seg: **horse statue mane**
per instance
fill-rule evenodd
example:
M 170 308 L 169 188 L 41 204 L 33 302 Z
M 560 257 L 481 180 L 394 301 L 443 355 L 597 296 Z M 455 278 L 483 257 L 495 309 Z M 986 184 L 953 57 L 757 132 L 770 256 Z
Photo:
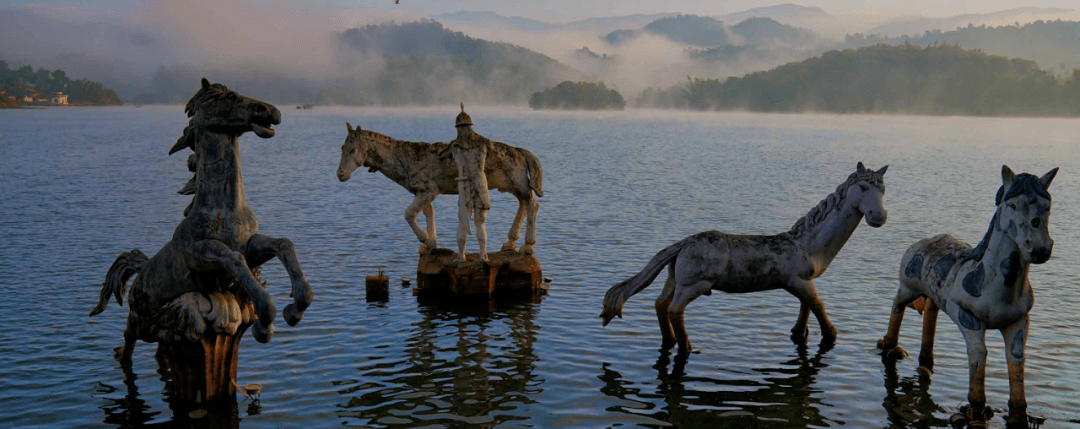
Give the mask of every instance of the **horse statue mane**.
M 829 213 L 838 207 L 841 207 L 847 193 L 848 188 L 862 180 L 880 189 L 884 189 L 884 184 L 883 175 L 872 169 L 866 169 L 864 170 L 851 173 L 847 179 L 836 188 L 835 192 L 829 195 L 813 208 L 804 216 L 797 220 L 786 234 L 793 239 L 801 237 L 805 232 L 827 217 Z
M 190 148 L 193 152 L 189 157 L 187 164 L 189 170 L 194 175 L 177 193 L 183 195 L 193 195 L 197 188 L 197 178 L 195 174 L 198 163 L 198 154 L 195 143 L 198 129 L 203 126 L 201 117 L 195 117 L 201 111 L 201 107 L 218 100 L 232 91 L 221 83 L 214 83 L 206 87 L 201 87 L 185 105 L 185 113 L 189 119 L 189 123 L 183 131 L 182 135 L 172 147 L 169 152 L 169 156 L 184 148 Z M 184 213 L 185 217 L 191 210 L 190 204 Z

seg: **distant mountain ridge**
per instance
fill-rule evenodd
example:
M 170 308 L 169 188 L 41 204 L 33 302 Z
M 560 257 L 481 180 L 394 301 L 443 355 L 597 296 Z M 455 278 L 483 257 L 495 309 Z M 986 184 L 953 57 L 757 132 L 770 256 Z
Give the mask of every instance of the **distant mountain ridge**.
M 511 16 L 509 17 L 500 15 L 493 12 L 479 11 L 460 11 L 458 12 L 448 13 L 435 16 L 433 18 L 438 21 L 443 21 L 452 22 L 465 25 L 480 26 L 486 26 L 493 25 L 519 29 L 528 32 L 541 32 L 550 31 L 561 27 L 558 25 L 523 17 Z
M 159 68 L 149 89 L 135 99 L 142 103 L 174 103 L 183 101 L 201 72 L 258 98 L 283 102 L 347 105 L 446 105 L 463 101 L 468 104 L 525 104 L 532 93 L 566 80 L 581 80 L 581 73 L 551 58 L 519 46 L 474 38 L 445 28 L 437 22 L 426 20 L 400 24 L 388 23 L 359 27 L 333 34 L 335 70 L 315 82 L 280 73 L 251 73 L 244 67 L 227 70 L 201 70 L 183 65 Z
M 627 28 L 640 28 L 648 23 L 664 17 L 678 15 L 674 13 L 642 14 L 592 18 L 570 22 L 565 24 L 556 24 L 527 18 L 511 16 L 509 17 L 486 11 L 461 11 L 430 16 L 432 20 L 469 26 L 480 25 L 493 25 L 525 32 L 532 32 L 536 33 L 562 31 L 568 31 L 601 34 L 605 34 L 618 29 Z
M 867 34 L 874 34 L 892 37 L 900 37 L 904 35 L 916 36 L 925 32 L 935 30 L 947 31 L 970 25 L 977 26 L 985 24 L 993 26 L 1012 24 L 1018 17 L 1044 15 L 1048 20 L 1051 16 L 1075 12 L 1074 9 L 1023 7 L 990 13 L 976 14 L 968 14 L 937 18 L 915 17 L 897 18 L 862 33 Z
M 846 37 L 843 47 L 855 48 L 883 43 L 898 45 L 909 43 L 924 46 L 939 44 L 949 44 L 958 45 L 967 49 L 980 49 L 990 54 L 1035 61 L 1043 70 L 1067 72 L 1080 67 L 1080 22 L 1072 21 L 1037 21 L 1019 26 L 1011 25 L 996 27 L 972 25 L 949 31 L 932 30 L 918 35 L 895 37 L 883 37 L 873 34 L 854 34 Z
M 1038 68 L 1034 62 L 991 55 L 950 45 L 933 46 L 925 48 L 912 44 L 898 45 L 879 44 L 868 47 L 826 52 L 821 56 L 726 80 L 694 79 L 672 90 L 682 93 L 686 107 L 704 110 L 744 110 L 766 112 L 896 113 L 913 114 L 995 116 L 1080 116 L 1080 69 L 1063 80 Z M 647 95 L 658 101 L 679 100 L 653 92 Z

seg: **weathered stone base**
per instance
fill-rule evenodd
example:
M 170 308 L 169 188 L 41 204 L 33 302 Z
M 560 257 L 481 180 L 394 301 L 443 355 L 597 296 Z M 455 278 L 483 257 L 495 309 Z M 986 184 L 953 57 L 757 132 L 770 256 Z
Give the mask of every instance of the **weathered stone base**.
M 416 289 L 418 294 L 440 294 L 482 296 L 509 294 L 522 295 L 535 295 L 547 290 L 542 281 L 543 277 L 540 264 L 534 256 L 510 251 L 493 252 L 488 254 L 489 262 L 481 261 L 478 254 L 466 254 L 466 262 L 460 261 L 456 253 L 448 249 L 436 249 L 419 258 L 417 273 L 417 285 Z
M 236 377 L 238 353 L 240 340 L 248 326 L 242 326 L 234 335 L 222 335 L 206 334 L 197 342 L 182 341 L 178 342 L 159 343 L 158 353 L 165 361 L 171 374 L 171 379 L 168 388 L 172 399 L 185 402 L 198 403 L 212 402 L 224 400 L 235 400 L 235 389 L 233 381 Z

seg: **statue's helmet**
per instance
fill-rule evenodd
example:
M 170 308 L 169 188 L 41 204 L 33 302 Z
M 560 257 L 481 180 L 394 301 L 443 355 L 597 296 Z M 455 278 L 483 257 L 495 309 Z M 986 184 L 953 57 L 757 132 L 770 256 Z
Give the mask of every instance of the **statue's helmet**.
M 463 103 L 461 103 L 461 113 L 457 115 L 455 123 L 455 127 L 469 126 L 473 125 L 471 118 L 466 112 L 465 114 Z

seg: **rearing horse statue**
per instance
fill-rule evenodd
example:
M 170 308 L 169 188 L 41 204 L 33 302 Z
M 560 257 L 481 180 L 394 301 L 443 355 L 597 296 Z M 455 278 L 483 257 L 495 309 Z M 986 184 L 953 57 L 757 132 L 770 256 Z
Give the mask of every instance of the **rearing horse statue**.
M 835 340 L 837 332 L 828 319 L 822 302 L 818 296 L 812 280 L 822 275 L 864 217 L 867 224 L 875 228 L 884 225 L 888 216 L 881 202 L 885 189 L 883 178 L 888 166 L 874 172 L 859 162 L 856 171 L 829 196 L 793 225 L 790 231 L 772 236 L 731 235 L 716 231 L 707 231 L 690 236 L 660 251 L 641 272 L 609 289 L 604 299 L 604 309 L 600 316 L 604 326 L 615 316 L 621 316 L 622 306 L 627 299 L 650 285 L 664 267 L 668 267 L 669 276 L 655 306 L 662 337 L 662 349 L 667 350 L 678 344 L 678 356 L 686 356 L 691 350 L 684 323 L 684 308 L 698 296 L 711 294 L 713 289 L 731 293 L 744 293 L 778 289 L 783 289 L 796 296 L 802 302 L 799 317 L 791 331 L 793 341 L 805 341 L 807 334 L 808 311 L 812 311 L 819 322 L 824 343 Z
M 238 137 L 249 130 L 264 139 L 275 136 L 272 126 L 281 123 L 280 111 L 271 104 L 240 95 L 224 86 L 202 79 L 201 88 L 186 105 L 185 111 L 190 120 L 182 136 L 170 150 L 169 155 L 189 147 L 196 153 L 188 160 L 196 174 L 185 190 L 195 194 L 171 240 L 150 259 L 137 249 L 119 256 L 109 270 L 97 305 L 89 315 L 96 315 L 105 309 L 111 295 L 122 305 L 129 277 L 136 275 L 129 296 L 130 307 L 124 345 L 117 353 L 122 362 L 130 363 L 135 339 L 167 345 L 184 341 L 197 342 L 209 335 L 231 335 L 253 323 L 252 333 L 257 341 L 265 343 L 271 340 L 276 309 L 274 302 L 252 270 L 277 256 L 291 277 L 293 302 L 284 308 L 283 315 L 289 326 L 297 325 L 313 298 L 313 292 L 302 270 L 289 240 L 258 234 L 258 221 L 244 199 Z M 232 372 L 235 377 L 235 359 L 232 355 Z

